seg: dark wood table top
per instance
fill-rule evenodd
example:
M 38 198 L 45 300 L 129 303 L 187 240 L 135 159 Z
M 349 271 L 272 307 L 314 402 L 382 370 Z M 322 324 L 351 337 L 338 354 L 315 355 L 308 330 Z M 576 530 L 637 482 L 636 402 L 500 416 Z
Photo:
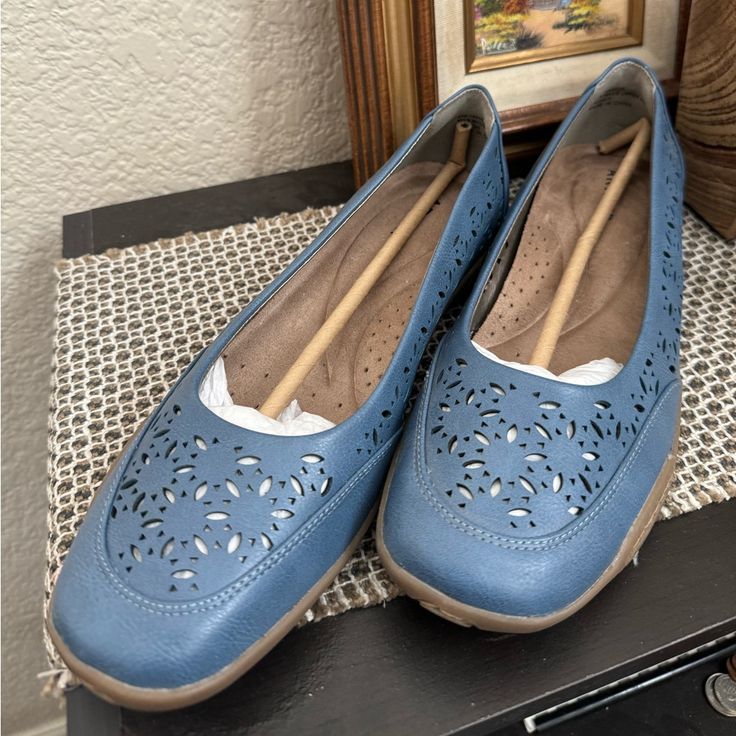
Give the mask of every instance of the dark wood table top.
M 639 556 L 639 565 L 629 567 L 580 613 L 551 629 L 527 636 L 497 635 L 459 627 L 426 612 L 409 599 L 401 598 L 381 607 L 352 612 L 292 631 L 265 659 L 225 692 L 192 708 L 165 714 L 136 713 L 105 704 L 80 687 L 67 696 L 69 736 L 217 734 L 401 734 L 405 735 L 523 733 L 521 719 L 626 678 L 703 646 L 730 647 L 736 627 L 736 567 L 733 552 L 736 535 L 736 503 L 730 502 L 656 525 Z M 64 217 L 64 255 L 68 257 L 249 221 L 256 217 L 344 202 L 353 191 L 349 162 L 342 163 L 92 210 Z M 695 711 L 707 736 L 725 734 L 732 723 L 711 711 L 700 695 L 696 705 L 663 720 L 671 734 L 682 733 L 673 724 L 687 724 Z M 584 718 L 547 733 L 575 735 Z M 622 728 L 633 717 L 627 710 L 620 724 L 609 709 L 611 727 Z M 646 705 L 639 708 L 641 727 L 654 711 Z M 628 726 L 631 736 L 644 732 Z M 646 733 L 661 732 L 648 726 Z

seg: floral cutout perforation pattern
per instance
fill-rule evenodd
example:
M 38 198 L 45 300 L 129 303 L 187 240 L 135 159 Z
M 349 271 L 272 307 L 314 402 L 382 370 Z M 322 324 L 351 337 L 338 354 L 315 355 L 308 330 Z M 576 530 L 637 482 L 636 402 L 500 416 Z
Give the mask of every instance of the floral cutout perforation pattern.
M 624 453 L 640 429 L 640 418 L 635 414 L 630 421 L 622 421 L 611 402 L 602 398 L 591 401 L 587 416 L 581 419 L 579 404 L 568 414 L 563 399 L 555 392 L 553 398 L 539 390 L 529 390 L 509 380 L 481 385 L 463 380 L 467 360 L 459 358 L 438 373 L 430 411 L 427 441 L 430 464 L 441 463 L 454 468 L 454 481 L 442 488 L 448 502 L 471 517 L 480 516 L 500 533 L 510 532 L 540 534 L 557 530 L 589 505 L 607 481 L 607 467 Z
M 306 452 L 294 463 L 268 462 L 241 445 L 235 445 L 216 436 L 183 434 L 182 409 L 176 404 L 162 412 L 145 434 L 127 466 L 110 508 L 107 535 L 110 557 L 118 575 L 130 588 L 178 599 L 206 596 L 217 591 L 209 581 L 233 580 L 268 554 L 299 518 L 305 499 L 311 496 L 326 497 L 332 489 L 334 479 L 325 470 L 323 457 Z M 294 467 L 294 473 L 283 474 L 283 467 Z M 211 567 L 217 574 L 207 574 Z

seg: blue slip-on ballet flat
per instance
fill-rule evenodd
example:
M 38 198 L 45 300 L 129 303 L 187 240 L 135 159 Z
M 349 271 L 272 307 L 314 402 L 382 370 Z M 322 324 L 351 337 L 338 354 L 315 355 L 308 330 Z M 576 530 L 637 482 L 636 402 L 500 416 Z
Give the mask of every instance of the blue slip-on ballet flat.
M 505 213 L 508 190 L 500 127 L 490 96 L 483 88 L 468 86 L 430 113 L 381 170 L 351 199 L 324 232 L 194 360 L 133 438 L 102 484 L 64 564 L 54 591 L 48 628 L 61 657 L 80 680 L 104 698 L 136 709 L 163 710 L 193 704 L 221 690 L 250 668 L 288 632 L 337 575 L 368 528 L 400 431 L 418 364 L 435 325 L 467 270 L 485 250 Z M 334 427 L 313 433 L 287 437 L 237 426 L 203 404 L 203 386 L 222 368 L 235 406 L 258 407 L 447 160 L 457 122 L 471 124 L 466 168 L 442 193 L 379 280 L 301 384 L 295 396 L 306 416 L 317 415 Z
M 680 400 L 679 355 L 682 286 L 681 219 L 684 168 L 681 153 L 667 113 L 664 95 L 651 69 L 630 58 L 614 64 L 586 90 L 539 159 L 500 230 L 465 308 L 437 351 L 389 474 L 377 527 L 379 553 L 389 574 L 406 592 L 434 612 L 458 623 L 495 631 L 530 632 L 555 624 L 581 608 L 632 560 L 656 518 L 675 465 Z M 569 255 L 617 170 L 626 149 L 603 155 L 595 144 L 644 118 L 651 123 L 651 142 L 591 254 L 547 371 L 528 366 Z

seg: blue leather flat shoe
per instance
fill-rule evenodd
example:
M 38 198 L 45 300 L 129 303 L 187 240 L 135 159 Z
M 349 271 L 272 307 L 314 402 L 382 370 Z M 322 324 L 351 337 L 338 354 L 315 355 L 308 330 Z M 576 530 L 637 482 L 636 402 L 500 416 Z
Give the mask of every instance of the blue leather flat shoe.
M 633 558 L 656 518 L 675 465 L 680 395 L 679 367 L 683 161 L 656 76 L 637 60 L 624 60 L 611 66 L 581 97 L 537 163 L 502 226 L 463 312 L 438 349 L 421 395 L 408 422 L 387 483 L 378 523 L 378 547 L 387 571 L 405 591 L 435 613 L 462 624 L 498 631 L 529 632 L 553 625 L 581 608 Z M 651 121 L 650 161 L 641 160 L 591 255 L 547 373 L 527 365 L 571 251 L 624 156 L 624 149 L 604 156 L 595 144 L 642 119 Z
M 499 125 L 489 94 L 482 88 L 468 86 L 429 114 L 385 166 L 353 197 L 321 235 L 195 359 L 131 441 L 102 484 L 64 564 L 54 592 L 48 629 L 65 663 L 88 686 L 103 697 L 135 709 L 160 710 L 189 705 L 220 691 L 251 667 L 288 632 L 336 576 L 368 528 L 400 431 L 419 360 L 435 325 L 469 267 L 486 248 L 505 212 L 508 186 Z M 222 360 L 234 404 L 258 407 L 447 159 L 457 121 L 472 124 L 466 170 L 450 184 L 302 384 L 296 396 L 303 410 L 335 423 L 331 429 L 299 436 L 277 436 L 236 426 L 204 406 L 200 395 L 214 365 Z

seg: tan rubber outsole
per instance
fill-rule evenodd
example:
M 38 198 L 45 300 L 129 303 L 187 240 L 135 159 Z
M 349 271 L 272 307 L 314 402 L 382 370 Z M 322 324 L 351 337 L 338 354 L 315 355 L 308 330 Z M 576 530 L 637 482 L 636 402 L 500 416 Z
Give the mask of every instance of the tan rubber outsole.
M 376 532 L 377 550 L 387 573 L 406 594 L 415 599 L 426 609 L 439 616 L 462 626 L 497 632 L 516 633 L 531 633 L 553 626 L 577 612 L 605 587 L 633 559 L 652 528 L 664 501 L 669 483 L 674 474 L 676 459 L 677 439 L 674 446 L 657 478 L 648 499 L 625 538 L 615 558 L 598 579 L 583 595 L 564 608 L 545 616 L 514 616 L 492 612 L 460 602 L 415 577 L 393 560 L 384 543 L 383 536 L 383 519 L 393 467 L 388 479 L 380 507 Z
M 71 652 L 55 629 L 49 616 L 45 622 L 54 645 L 69 668 L 85 686 L 104 700 L 132 709 L 146 711 L 162 711 L 178 709 L 198 703 L 222 691 L 248 671 L 291 631 L 305 613 L 329 586 L 350 558 L 367 531 L 375 516 L 376 508 L 374 507 L 347 549 L 320 579 L 287 614 L 283 617 L 263 636 L 234 661 L 211 676 L 194 683 L 175 688 L 159 689 L 137 687 L 118 680 L 81 661 Z

